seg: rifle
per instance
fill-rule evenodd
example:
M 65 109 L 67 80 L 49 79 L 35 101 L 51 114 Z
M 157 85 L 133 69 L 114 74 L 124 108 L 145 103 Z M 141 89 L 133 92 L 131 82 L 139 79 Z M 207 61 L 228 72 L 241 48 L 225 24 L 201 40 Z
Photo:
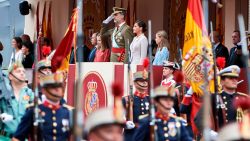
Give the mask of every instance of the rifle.
M 245 31 L 244 19 L 241 13 L 240 15 L 239 13 L 238 18 L 240 32 L 240 36 L 242 39 L 242 59 L 246 62 L 244 62 L 246 66 L 247 70 L 246 73 L 248 85 L 248 95 L 250 91 L 250 71 L 248 67 L 249 67 L 249 52 L 247 46 L 246 36 Z
M 77 67 L 76 74 L 77 79 L 75 83 L 74 100 L 75 109 L 74 114 L 73 128 L 74 132 L 74 137 L 73 137 L 75 141 L 79 141 L 82 140 L 83 128 L 83 124 L 84 118 L 82 109 L 84 98 L 82 93 L 81 93 L 83 89 L 82 86 L 80 75 L 82 74 L 82 67 L 81 62 L 76 63 Z M 77 32 L 77 46 L 80 47 L 83 43 L 83 35 L 82 26 L 82 22 L 83 12 L 82 14 L 83 8 L 83 0 L 77 0 L 78 13 Z M 78 58 L 83 58 L 83 54 L 79 53 L 77 57 L 79 57 L 75 59 L 75 61 L 80 59 Z
M 132 75 L 131 70 L 131 62 L 130 58 L 131 56 L 131 52 L 129 49 L 128 54 L 129 58 L 128 63 L 128 90 L 129 94 L 128 101 L 128 106 L 125 108 L 127 108 L 127 112 L 126 119 L 130 121 L 133 121 L 133 105 L 134 101 L 133 97 L 134 99 L 133 92 L 133 85 L 131 83 L 131 79 Z M 129 45 L 129 41 L 128 39 L 128 43 Z
M 213 34 L 213 25 L 211 20 L 210 22 L 211 38 L 212 49 L 213 57 L 214 66 L 213 64 L 214 77 L 213 75 L 214 79 L 214 93 L 216 97 L 216 116 L 215 114 L 216 118 L 215 116 L 217 123 L 216 121 L 215 128 L 216 132 L 219 128 L 219 122 L 218 118 L 219 120 L 218 114 L 219 108 L 222 106 L 219 99 L 218 88 L 217 72 L 216 63 L 216 56 L 214 43 Z
M 155 108 L 154 101 L 152 97 L 154 94 L 154 89 L 153 70 L 152 59 L 153 61 L 152 52 L 152 45 L 150 41 L 151 41 L 151 20 L 149 20 L 148 23 L 148 34 L 149 46 L 148 50 L 149 56 L 149 66 L 148 77 L 149 75 L 148 84 L 150 85 L 150 89 L 149 87 L 148 92 L 150 96 L 150 141 L 158 141 L 157 132 L 156 134 L 155 125 L 155 120 L 156 122 L 155 115 Z
M 38 139 L 38 128 L 39 124 L 44 122 L 44 121 L 39 113 L 38 101 L 39 101 L 38 85 L 37 78 L 37 68 L 38 58 L 36 57 L 38 54 L 38 49 L 40 45 L 40 41 L 42 36 L 41 29 L 40 30 L 39 35 L 36 42 L 35 40 L 34 43 L 36 47 L 35 46 L 34 57 L 35 55 L 34 59 L 34 63 L 33 76 L 32 85 L 32 89 L 34 93 L 34 116 L 33 114 L 34 121 L 33 126 L 34 124 L 33 131 L 33 139 L 31 140 L 37 141 Z

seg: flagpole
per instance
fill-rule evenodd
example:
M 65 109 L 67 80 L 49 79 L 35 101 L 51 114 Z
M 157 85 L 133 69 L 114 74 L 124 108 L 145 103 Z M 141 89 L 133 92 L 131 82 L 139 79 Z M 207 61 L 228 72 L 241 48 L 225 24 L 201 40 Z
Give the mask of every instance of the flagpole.
M 250 91 L 250 89 L 249 91 L 250 87 L 250 71 L 248 67 L 249 67 L 249 52 L 247 46 L 246 35 L 245 30 L 244 19 L 242 15 L 243 14 L 239 14 L 238 16 L 238 20 L 240 32 L 240 36 L 242 40 L 241 39 L 242 47 L 242 59 L 243 59 L 246 66 L 246 73 L 248 84 L 248 95 Z
M 77 141 L 81 141 L 83 136 L 82 137 L 83 131 L 83 124 L 84 118 L 82 109 L 83 105 L 84 98 L 82 93 L 81 93 L 83 88 L 82 87 L 81 78 L 82 66 L 80 60 L 80 58 L 83 58 L 83 54 L 79 53 L 78 55 L 77 53 L 77 58 L 75 58 L 75 60 L 79 60 L 78 63 L 76 61 L 76 75 L 77 79 L 75 85 L 75 90 L 74 101 L 75 107 L 74 120 L 74 124 L 73 128 L 74 132 L 74 140 Z M 83 12 L 82 14 L 83 8 L 83 0 L 77 0 L 77 8 L 78 12 L 77 25 L 77 48 L 81 48 L 83 44 L 83 37 L 82 24 L 82 20 Z
M 203 100 L 204 99 L 204 116 L 203 124 L 204 130 L 203 132 L 204 136 L 204 140 L 206 141 L 210 141 L 210 130 L 209 125 L 210 117 L 209 119 L 210 103 L 210 97 L 209 93 L 207 89 L 207 87 L 209 84 L 208 75 L 207 60 L 207 56 L 205 51 L 202 52 L 204 60 L 202 66 L 203 64 L 204 72 L 204 84 L 203 88 L 204 94 Z M 208 0 L 203 0 L 202 3 L 204 16 L 205 22 L 206 27 L 208 27 Z M 207 33 L 204 33 L 204 31 L 201 32 L 203 32 L 202 36 L 204 37 L 207 36 Z
M 152 28 L 151 24 L 151 20 L 149 20 L 148 23 L 148 34 L 149 46 L 148 50 L 149 56 L 149 69 L 148 73 L 149 79 L 149 84 L 150 88 L 149 86 L 150 103 L 150 141 L 158 141 L 158 139 L 155 128 L 155 109 L 154 102 L 152 97 L 154 94 L 153 95 L 154 90 L 153 90 L 154 85 L 153 74 L 153 68 L 152 59 L 153 61 L 152 54 L 152 48 L 151 39 L 152 39 L 151 37 L 152 33 L 151 28 Z

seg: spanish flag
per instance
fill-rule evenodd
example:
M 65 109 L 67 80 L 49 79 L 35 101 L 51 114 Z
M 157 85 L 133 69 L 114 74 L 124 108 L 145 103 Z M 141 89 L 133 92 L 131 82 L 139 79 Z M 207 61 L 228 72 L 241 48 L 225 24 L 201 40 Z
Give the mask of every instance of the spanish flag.
M 185 77 L 192 87 L 194 93 L 192 97 L 184 97 L 182 103 L 188 106 L 187 101 L 192 101 L 192 104 L 190 117 L 192 129 L 196 136 L 200 131 L 196 127 L 194 123 L 194 119 L 202 104 L 201 97 L 204 93 L 204 89 L 207 89 L 207 91 L 214 92 L 213 69 L 213 57 L 211 44 L 209 40 L 204 20 L 203 13 L 201 5 L 201 0 L 189 0 L 186 15 L 185 33 L 184 37 L 183 58 L 182 67 L 183 65 L 183 72 Z M 209 85 L 205 85 L 205 66 L 207 71 L 207 78 L 209 81 Z M 206 65 L 204 66 L 204 61 L 206 61 Z
M 71 21 L 66 32 L 64 37 L 61 41 L 54 54 L 51 61 L 52 71 L 52 72 L 56 72 L 58 70 L 64 71 L 68 71 L 69 63 L 70 52 L 72 47 L 72 46 L 76 47 L 76 42 L 77 24 L 78 10 L 77 8 L 73 10 L 73 15 L 72 13 Z
M 189 0 L 186 15 L 185 33 L 184 37 L 183 58 L 183 63 L 182 61 L 184 75 L 192 86 L 194 92 L 199 96 L 203 95 L 203 93 L 204 89 L 208 88 L 208 91 L 213 92 L 214 92 L 213 73 L 213 59 L 212 48 L 211 43 L 209 39 L 204 20 L 202 8 L 201 4 L 201 0 Z M 204 87 L 205 74 L 204 70 L 206 66 L 207 72 L 207 76 L 209 81 L 209 87 L 205 86 Z M 203 65 L 204 61 L 206 61 L 206 65 Z

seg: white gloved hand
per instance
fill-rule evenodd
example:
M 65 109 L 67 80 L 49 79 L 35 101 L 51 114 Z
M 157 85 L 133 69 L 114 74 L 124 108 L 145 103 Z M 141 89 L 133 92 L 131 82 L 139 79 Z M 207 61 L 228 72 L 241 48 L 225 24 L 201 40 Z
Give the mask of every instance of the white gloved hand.
M 190 97 L 194 94 L 193 93 L 192 87 L 190 87 L 185 95 L 186 96 Z
M 115 18 L 113 17 L 115 16 L 111 15 L 110 16 L 102 22 L 105 24 L 107 24 Z
M 212 140 L 216 140 L 218 135 L 218 133 L 213 130 L 210 130 L 210 136 Z
M 4 123 L 8 122 L 13 120 L 13 116 L 6 113 L 2 113 L 0 116 L 0 120 Z
M 135 128 L 135 126 L 134 122 L 130 121 L 126 121 L 126 127 L 127 129 L 131 129 Z

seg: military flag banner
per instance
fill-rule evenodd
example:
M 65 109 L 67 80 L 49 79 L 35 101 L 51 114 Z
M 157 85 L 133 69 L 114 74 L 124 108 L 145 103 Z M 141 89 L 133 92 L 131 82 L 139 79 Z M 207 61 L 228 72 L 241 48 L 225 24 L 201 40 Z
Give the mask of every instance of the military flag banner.
M 56 72 L 58 70 L 64 71 L 68 71 L 69 65 L 69 61 L 70 53 L 72 46 L 76 47 L 76 42 L 77 24 L 78 10 L 77 8 L 73 10 L 73 15 L 72 13 L 71 21 L 67 30 L 64 37 L 63 38 L 60 43 L 58 47 L 57 47 L 53 57 L 52 56 L 51 64 L 52 68 L 52 72 Z
M 184 75 L 191 85 L 192 87 L 194 92 L 199 96 L 203 95 L 203 91 L 205 87 L 204 85 L 205 71 L 204 73 L 205 67 L 206 67 L 208 74 L 207 74 L 209 82 L 209 88 L 210 92 L 214 92 L 213 73 L 213 59 L 212 48 L 211 43 L 209 39 L 204 20 L 203 13 L 200 0 L 189 0 L 188 5 L 186 16 L 185 33 L 183 52 L 183 61 L 182 63 Z M 206 59 L 206 65 L 203 65 L 203 63 Z

